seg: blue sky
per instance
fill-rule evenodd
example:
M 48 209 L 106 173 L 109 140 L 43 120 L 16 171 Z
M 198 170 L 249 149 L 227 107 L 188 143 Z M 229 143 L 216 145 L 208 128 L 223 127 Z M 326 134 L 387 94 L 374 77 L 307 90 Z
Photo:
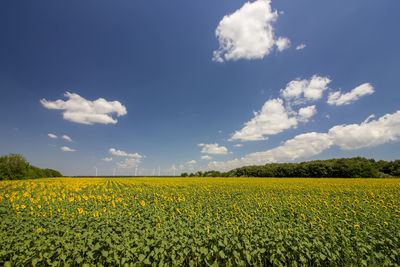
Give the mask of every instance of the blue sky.
M 35 166 L 60 170 L 65 175 L 95 175 L 95 166 L 101 175 L 130 175 L 135 173 L 145 175 L 158 174 L 158 167 L 163 175 L 209 169 L 227 170 L 239 166 L 272 162 L 296 162 L 308 160 L 358 156 L 389 160 L 398 159 L 400 148 L 400 92 L 398 88 L 400 36 L 398 32 L 400 3 L 396 1 L 273 1 L 261 0 L 249 2 L 232 0 L 207 1 L 1 1 L 0 6 L 0 110 L 2 114 L 0 126 L 0 154 L 21 153 Z

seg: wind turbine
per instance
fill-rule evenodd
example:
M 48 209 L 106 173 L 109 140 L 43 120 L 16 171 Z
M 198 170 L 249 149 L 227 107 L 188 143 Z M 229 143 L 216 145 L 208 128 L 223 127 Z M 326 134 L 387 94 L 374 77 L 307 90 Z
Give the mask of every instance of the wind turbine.
M 160 176 L 160 165 L 158 168 L 158 176 Z
M 155 167 L 153 170 L 153 175 L 152 175 L 154 178 L 155 174 Z
M 137 165 L 135 168 L 135 176 L 137 176 Z
M 114 168 L 113 171 L 113 176 L 115 176 L 116 172 L 116 168 Z
M 95 176 L 97 177 L 98 175 L 98 170 L 96 166 L 94 166 L 96 174 Z

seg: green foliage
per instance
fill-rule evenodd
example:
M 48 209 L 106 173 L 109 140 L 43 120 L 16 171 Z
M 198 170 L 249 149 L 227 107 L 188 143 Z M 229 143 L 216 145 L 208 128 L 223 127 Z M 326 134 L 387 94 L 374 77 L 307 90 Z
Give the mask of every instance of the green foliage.
M 360 157 L 356 157 L 352 158 L 347 158 L 324 160 L 319 160 L 297 163 L 273 163 L 260 166 L 246 166 L 235 169 L 225 173 L 221 173 L 214 171 L 209 171 L 199 175 L 202 173 L 191 174 L 191 176 L 216 177 L 300 177 L 345 178 L 369 178 L 392 177 L 400 177 L 400 160 L 389 162 L 381 160 L 377 162 L 372 159 L 368 159 Z
M 22 155 L 18 154 L 8 154 L 10 155 L 0 156 L 0 180 L 17 180 L 38 178 L 57 177 L 62 177 L 61 173 L 57 171 L 50 169 L 41 169 L 37 167 L 30 165 Z
M 62 178 L 31 181 L 0 181 L 0 266 L 214 266 L 399 266 L 400 218 L 400 179 L 269 179 L 219 178 L 153 179 L 78 179 Z

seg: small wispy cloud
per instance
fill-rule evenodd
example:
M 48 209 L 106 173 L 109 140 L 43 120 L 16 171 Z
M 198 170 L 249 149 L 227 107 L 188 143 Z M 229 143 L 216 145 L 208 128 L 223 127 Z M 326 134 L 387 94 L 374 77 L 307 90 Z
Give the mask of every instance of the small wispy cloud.
M 306 46 L 305 44 L 301 44 L 297 46 L 296 45 L 296 50 L 301 50 L 307 47 Z
M 374 87 L 369 83 L 364 83 L 350 91 L 350 92 L 344 94 L 340 91 L 334 92 L 329 94 L 329 97 L 327 103 L 331 105 L 335 105 L 337 106 L 350 104 L 354 102 L 363 96 L 368 95 L 370 95 L 374 93 Z
M 62 151 L 69 152 L 74 152 L 77 150 L 67 147 L 68 146 L 63 146 L 60 148 Z
M 201 153 L 214 154 L 228 154 L 228 149 L 224 146 L 219 146 L 218 143 L 212 144 L 204 144 L 202 143 L 197 145 L 200 147 L 202 147 Z
M 53 134 L 54 133 L 49 133 L 48 136 L 53 139 L 57 139 L 58 138 L 57 135 Z
M 63 135 L 62 138 L 67 141 L 69 142 L 73 142 L 73 141 L 69 136 L 65 135 Z

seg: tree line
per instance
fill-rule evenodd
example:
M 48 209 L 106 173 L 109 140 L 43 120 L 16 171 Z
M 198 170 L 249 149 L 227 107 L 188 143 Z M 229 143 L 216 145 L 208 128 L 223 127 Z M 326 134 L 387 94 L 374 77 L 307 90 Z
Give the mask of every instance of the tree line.
M 234 169 L 227 172 L 210 171 L 191 173 L 182 173 L 181 176 L 184 177 L 188 176 L 191 177 L 298 177 L 345 178 L 373 178 L 396 177 L 400 177 L 400 160 L 389 161 L 369 159 L 361 157 L 356 157 L 352 158 L 344 158 L 324 160 L 317 160 L 298 163 L 270 163 L 259 166 L 246 166 Z
M 26 160 L 22 155 L 18 154 L 9 154 L 0 157 L 0 180 L 11 180 L 32 179 L 37 178 L 58 177 L 62 177 L 61 173 L 55 170 L 46 168 L 47 169 L 42 169 L 32 165 L 28 162 Z

